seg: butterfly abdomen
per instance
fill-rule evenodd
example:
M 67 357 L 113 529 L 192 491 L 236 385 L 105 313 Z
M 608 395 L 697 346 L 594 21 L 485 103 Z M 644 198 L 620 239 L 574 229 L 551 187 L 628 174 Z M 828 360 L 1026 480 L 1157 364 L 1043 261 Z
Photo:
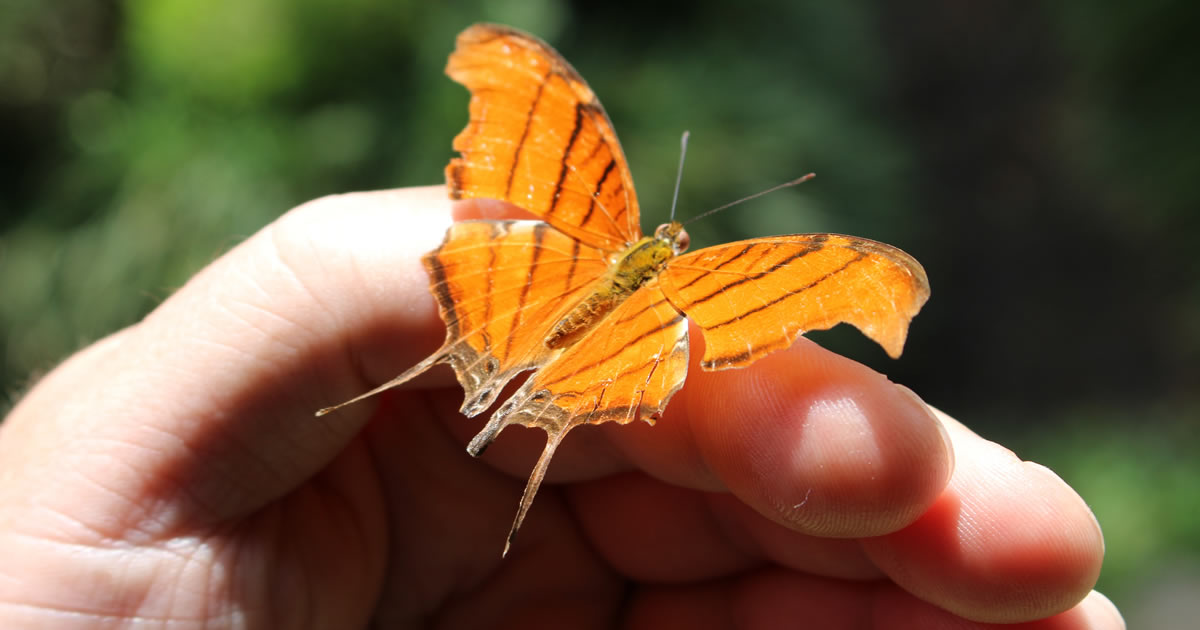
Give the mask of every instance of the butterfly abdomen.
M 618 305 L 628 293 L 610 282 L 606 278 L 603 284 L 588 295 L 586 299 L 571 310 L 560 320 L 555 325 L 546 339 L 545 344 L 548 348 L 554 349 L 571 345 Z

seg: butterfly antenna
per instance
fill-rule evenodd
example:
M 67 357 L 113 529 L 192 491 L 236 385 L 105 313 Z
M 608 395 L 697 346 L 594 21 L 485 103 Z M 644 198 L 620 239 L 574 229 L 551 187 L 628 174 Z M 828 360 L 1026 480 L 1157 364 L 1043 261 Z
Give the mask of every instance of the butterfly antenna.
M 815 173 L 809 173 L 793 180 L 792 180 L 728 203 L 712 209 L 690 219 L 683 223 L 686 225 L 718 212 L 767 194 L 774 192 L 781 189 L 797 185 L 805 182 L 815 177 Z
M 677 176 L 670 212 L 670 219 L 673 223 L 681 184 L 682 174 L 690 132 L 686 130 L 682 133 L 681 140 L 681 153 L 677 172 Z

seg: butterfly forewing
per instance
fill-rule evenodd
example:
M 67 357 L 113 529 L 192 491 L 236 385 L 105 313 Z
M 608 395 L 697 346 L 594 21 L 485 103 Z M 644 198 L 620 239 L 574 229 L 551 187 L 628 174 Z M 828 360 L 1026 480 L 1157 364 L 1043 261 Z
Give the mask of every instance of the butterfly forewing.
M 706 248 L 674 258 L 658 278 L 669 301 L 703 329 L 706 346 L 702 367 L 713 369 L 744 366 L 772 351 L 786 347 L 805 331 L 826 329 L 843 322 L 854 325 L 896 358 L 903 348 L 909 323 L 930 295 L 924 271 L 917 262 L 899 249 L 866 239 L 829 234 L 810 234 L 761 238 Z
M 447 74 L 471 90 L 470 119 L 465 129 L 455 138 L 453 146 L 462 154 L 446 167 L 447 180 L 453 198 L 488 198 L 509 201 L 539 216 L 567 234 L 589 245 L 616 252 L 640 238 L 638 210 L 632 179 L 612 126 L 598 100 L 584 81 L 558 53 L 536 39 L 504 27 L 479 24 L 461 33 L 447 67 Z

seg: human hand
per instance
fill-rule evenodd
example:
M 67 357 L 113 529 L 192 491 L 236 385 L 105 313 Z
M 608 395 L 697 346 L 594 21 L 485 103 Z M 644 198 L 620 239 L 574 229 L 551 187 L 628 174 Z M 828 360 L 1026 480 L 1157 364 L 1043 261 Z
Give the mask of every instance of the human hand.
M 867 368 L 803 340 L 742 370 L 706 373 L 696 367 L 657 425 L 601 426 L 571 432 L 508 559 L 499 556 L 526 475 L 542 444 L 540 431 L 505 430 L 479 463 L 462 450 L 483 422 L 456 413 L 462 396 L 449 369 L 435 370 L 407 387 L 319 419 L 312 412 L 398 374 L 437 347 L 444 334 L 419 257 L 437 245 L 450 219 L 507 211 L 494 201 L 450 205 L 441 186 L 324 198 L 298 208 L 209 266 L 141 322 L 83 350 L 44 378 L 0 426 L 0 627 L 366 627 L 765 627 L 970 628 L 981 622 L 1030 622 L 1028 628 L 1121 628 L 1120 614 L 1092 588 L 1104 550 L 1098 525 L 1082 500 L 1054 474 L 982 439 Z M 693 359 L 700 357 L 700 333 L 692 329 Z

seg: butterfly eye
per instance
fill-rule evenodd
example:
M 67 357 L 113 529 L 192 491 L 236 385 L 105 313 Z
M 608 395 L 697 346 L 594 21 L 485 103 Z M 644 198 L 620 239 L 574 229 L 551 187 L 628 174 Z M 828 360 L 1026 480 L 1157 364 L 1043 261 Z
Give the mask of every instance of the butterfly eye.
M 674 237 L 672 245 L 676 255 L 684 252 L 690 247 L 690 237 L 686 230 L 680 228 L 679 232 Z
M 670 244 L 673 254 L 677 255 L 687 250 L 690 244 L 690 237 L 681 224 L 677 222 L 670 222 L 658 226 L 653 237 L 661 241 L 665 241 Z

